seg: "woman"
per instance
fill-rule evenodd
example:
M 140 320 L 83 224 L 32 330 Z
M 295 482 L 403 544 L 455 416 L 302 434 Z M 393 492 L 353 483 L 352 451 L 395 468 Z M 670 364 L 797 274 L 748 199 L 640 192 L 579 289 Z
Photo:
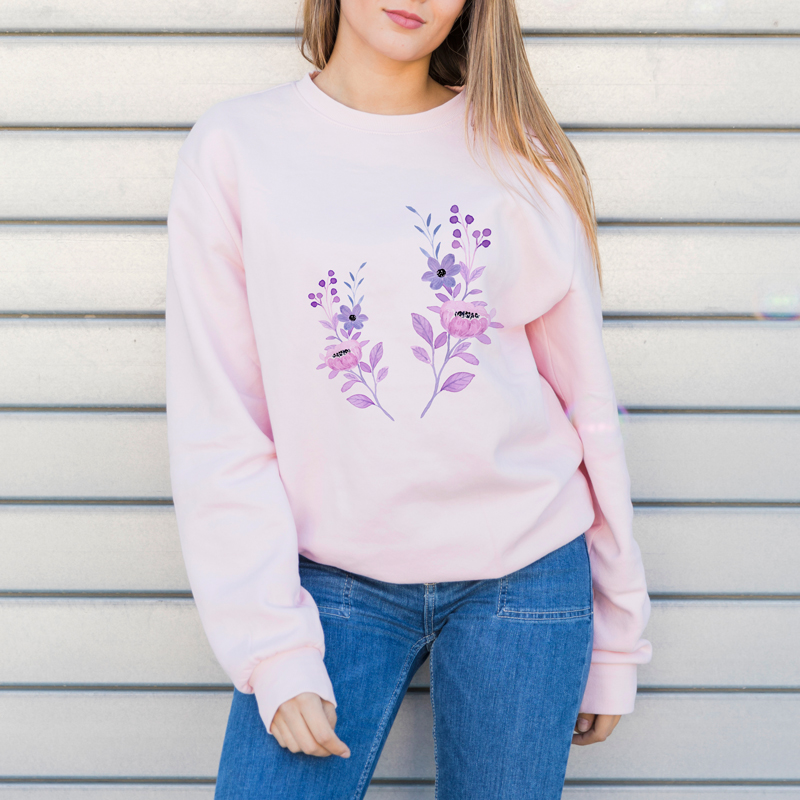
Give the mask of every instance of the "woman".
M 340 0 L 306 0 L 302 48 L 316 69 L 296 81 L 217 104 L 200 118 L 180 151 L 169 215 L 167 410 L 172 487 L 183 551 L 198 611 L 213 650 L 235 687 L 217 782 L 217 798 L 363 798 L 410 680 L 429 657 L 438 798 L 560 798 L 571 743 L 601 742 L 634 706 L 637 665 L 651 660 L 651 644 L 641 637 L 650 612 L 640 550 L 633 537 L 630 487 L 612 382 L 602 343 L 599 264 L 593 201 L 580 157 L 551 115 L 531 77 L 512 0 Z

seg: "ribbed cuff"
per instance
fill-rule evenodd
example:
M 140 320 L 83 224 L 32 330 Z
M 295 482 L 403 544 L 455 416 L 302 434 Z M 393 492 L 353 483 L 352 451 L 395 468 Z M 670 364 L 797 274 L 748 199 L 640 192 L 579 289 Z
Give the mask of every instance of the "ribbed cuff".
M 591 663 L 586 689 L 579 710 L 584 713 L 614 715 L 633 713 L 637 688 L 637 664 L 595 663 Z
M 261 661 L 252 672 L 249 682 L 254 691 L 260 715 L 268 733 L 272 734 L 270 728 L 275 714 L 282 703 L 304 692 L 313 692 L 337 706 L 332 685 L 325 666 L 322 655 L 317 647 L 307 646 L 280 653 Z

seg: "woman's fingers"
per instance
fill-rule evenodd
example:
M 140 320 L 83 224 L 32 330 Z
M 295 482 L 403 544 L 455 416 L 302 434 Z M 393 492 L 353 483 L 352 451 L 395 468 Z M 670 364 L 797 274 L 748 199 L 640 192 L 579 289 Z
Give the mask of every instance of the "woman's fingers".
M 278 711 L 275 717 L 272 727 L 273 734 L 281 746 L 295 753 L 299 752 L 300 748 L 292 735 L 285 722 Z
M 336 735 L 333 730 L 336 718 L 333 704 L 325 701 L 328 707 L 323 708 L 323 700 L 315 693 L 305 692 L 281 704 L 275 715 L 271 730 L 279 744 L 293 752 L 299 752 L 322 757 L 332 755 L 339 755 L 346 758 L 350 755 L 349 749 Z
M 597 715 L 580 713 L 576 722 L 576 729 L 582 731 L 585 726 L 584 720 L 588 721 L 591 725 L 583 732 L 573 734 L 572 740 L 572 744 L 585 745 L 604 741 L 611 733 L 616 726 L 622 715 Z
M 276 739 L 281 747 L 286 748 L 286 744 L 282 734 L 279 730 L 277 715 L 276 714 L 269 729 L 269 733 Z
M 305 720 L 315 740 L 326 749 L 329 753 L 346 758 L 350 757 L 350 750 L 336 735 L 333 728 L 335 724 L 335 711 L 329 702 L 330 709 L 324 708 L 322 704 L 317 705 L 309 704 L 311 708 L 301 707 Z M 330 712 L 333 712 L 334 721 L 330 721 Z
M 594 721 L 595 714 L 579 713 L 576 725 L 577 732 L 586 732 L 591 728 Z
M 327 700 L 322 699 L 322 703 L 323 709 L 330 725 L 333 728 L 335 728 L 337 720 L 337 716 L 334 704 Z
M 283 709 L 283 718 L 291 735 L 299 746 L 299 750 L 309 755 L 322 756 L 327 756 L 331 753 L 316 741 L 309 728 L 299 707 L 298 703 L 290 701 L 286 709 Z

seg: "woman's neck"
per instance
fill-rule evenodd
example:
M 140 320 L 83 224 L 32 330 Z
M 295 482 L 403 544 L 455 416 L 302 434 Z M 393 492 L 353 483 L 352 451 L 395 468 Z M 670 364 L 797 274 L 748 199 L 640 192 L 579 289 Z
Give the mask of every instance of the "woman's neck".
M 370 113 L 390 115 L 411 114 L 426 111 L 441 105 L 454 97 L 456 93 L 433 80 L 429 75 L 430 55 L 414 61 L 401 61 L 390 58 L 372 48 L 342 19 L 335 46 L 326 67 L 313 76 L 314 83 L 324 92 L 335 100 L 353 109 Z

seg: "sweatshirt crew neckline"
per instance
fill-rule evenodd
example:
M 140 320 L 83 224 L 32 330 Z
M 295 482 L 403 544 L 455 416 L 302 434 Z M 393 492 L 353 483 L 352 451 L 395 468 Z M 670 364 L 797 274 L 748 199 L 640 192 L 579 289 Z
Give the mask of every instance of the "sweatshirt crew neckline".
M 303 99 L 318 112 L 332 120 L 351 127 L 369 131 L 392 133 L 402 133 L 422 131 L 441 125 L 455 118 L 464 111 L 464 92 L 460 89 L 457 95 L 444 103 L 431 109 L 411 114 L 377 114 L 354 109 L 332 98 L 316 85 L 312 78 L 319 72 L 315 70 L 307 73 L 293 84 Z

